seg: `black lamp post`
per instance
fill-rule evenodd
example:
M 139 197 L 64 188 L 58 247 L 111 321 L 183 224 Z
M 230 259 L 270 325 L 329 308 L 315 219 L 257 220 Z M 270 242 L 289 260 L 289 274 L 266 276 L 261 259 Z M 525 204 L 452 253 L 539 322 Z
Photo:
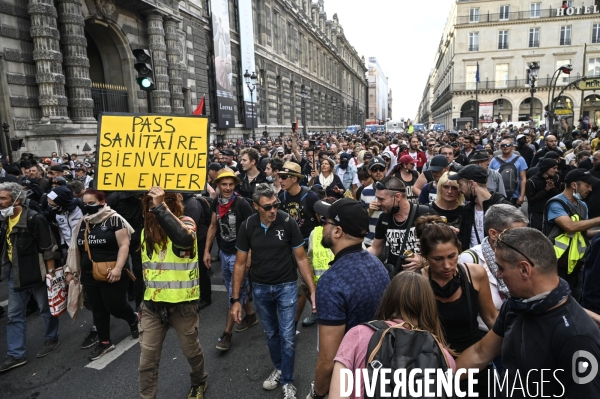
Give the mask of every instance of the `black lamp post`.
M 255 130 L 256 118 L 257 117 L 256 113 L 254 100 L 253 93 L 257 86 L 257 79 L 258 81 L 257 75 L 253 71 L 251 75 L 247 69 L 244 75 L 245 82 L 250 92 L 251 96 L 252 111 L 251 114 L 252 132 L 252 136 L 253 142 L 256 142 Z
M 533 122 L 534 104 L 535 84 L 537 80 L 540 66 L 538 62 L 532 62 L 529 66 L 528 72 L 530 85 L 530 91 L 531 95 L 530 102 L 530 118 Z
M 335 97 L 332 101 L 332 107 L 333 113 L 332 111 L 333 121 L 333 130 L 335 133 L 336 118 L 336 114 L 335 112 L 337 103 Z
M 573 69 L 572 65 L 568 64 L 560 67 L 555 71 L 551 79 L 550 84 L 548 103 L 548 108 L 549 124 L 554 124 L 555 115 L 554 114 L 555 109 L 554 102 L 554 95 L 556 88 L 556 84 L 558 79 L 561 72 L 565 74 L 569 75 Z M 547 126 L 548 131 L 552 132 L 552 126 Z
M 301 95 L 301 105 L 302 115 L 303 135 L 305 140 L 306 140 L 308 136 L 307 136 L 306 115 L 306 100 L 308 97 L 308 92 L 304 89 L 306 88 L 302 87 L 300 95 Z

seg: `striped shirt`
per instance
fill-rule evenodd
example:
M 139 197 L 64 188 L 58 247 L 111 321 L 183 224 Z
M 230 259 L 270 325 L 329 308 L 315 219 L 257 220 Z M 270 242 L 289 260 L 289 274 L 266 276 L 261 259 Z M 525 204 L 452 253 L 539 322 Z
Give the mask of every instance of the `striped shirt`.
M 375 239 L 375 230 L 381 211 L 374 211 L 370 217 L 369 224 L 369 232 L 364 240 L 364 244 L 371 247 L 374 237 Z M 370 184 L 372 185 L 367 186 L 362 190 L 360 202 L 369 210 L 369 204 L 373 201 L 377 201 L 375 196 L 376 192 L 374 185 L 375 183 Z

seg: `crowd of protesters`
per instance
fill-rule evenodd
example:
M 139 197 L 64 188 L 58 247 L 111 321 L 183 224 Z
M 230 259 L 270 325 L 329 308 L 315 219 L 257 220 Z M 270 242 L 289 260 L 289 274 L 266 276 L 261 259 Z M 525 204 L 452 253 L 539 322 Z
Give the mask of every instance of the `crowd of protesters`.
M 134 338 L 140 337 L 140 396 L 155 398 L 162 342 L 170 325 L 175 329 L 192 370 L 189 398 L 204 398 L 208 376 L 198 335 L 198 313 L 213 302 L 210 282 L 214 263 L 220 261 L 228 308 L 222 335 L 215 338 L 215 350 L 230 351 L 233 335 L 262 323 L 273 371 L 261 382 L 265 391 L 281 387 L 284 399 L 298 398 L 294 377 L 297 332 L 318 324 L 318 358 L 307 398 L 340 398 L 340 371 L 368 366 L 370 342 L 379 329 L 425 330 L 437 339 L 447 368 L 477 368 L 481 370 L 475 386 L 480 398 L 490 394 L 484 371 L 506 372 L 510 379 L 533 372 L 526 385 L 544 380 L 543 369 L 559 370 L 543 392 L 548 395 L 584 398 L 600 397 L 600 378 L 581 384 L 574 380 L 576 354 L 586 352 L 600 361 L 600 262 L 597 256 L 600 246 L 600 152 L 597 126 L 559 135 L 542 127 L 516 127 L 396 133 L 314 133 L 302 138 L 295 130 L 272 139 L 265 133 L 261 141 L 217 142 L 210 146 L 206 188 L 200 193 L 166 193 L 158 186 L 145 193 L 104 193 L 93 189 L 93 157 L 80 161 L 74 156 L 37 159 L 26 153 L 18 163 L 3 165 L 0 198 L 3 279 L 9 279 L 8 352 L 0 372 L 26 364 L 25 333 L 27 306 L 38 307 L 46 323 L 45 342 L 37 357 L 49 355 L 58 344 L 58 319 L 49 313 L 43 276 L 64 264 L 68 282 L 93 314 L 94 326 L 83 339 L 82 348 L 94 347 L 88 359 L 96 360 L 115 348 L 110 337 L 110 315 L 126 321 Z M 104 281 L 96 278 L 98 263 L 111 263 Z M 362 384 L 357 384 L 351 397 L 366 397 Z M 22 243 L 21 231 L 29 231 L 35 239 Z M 385 324 L 364 325 L 376 319 Z M 301 318 L 306 306 L 309 316 Z

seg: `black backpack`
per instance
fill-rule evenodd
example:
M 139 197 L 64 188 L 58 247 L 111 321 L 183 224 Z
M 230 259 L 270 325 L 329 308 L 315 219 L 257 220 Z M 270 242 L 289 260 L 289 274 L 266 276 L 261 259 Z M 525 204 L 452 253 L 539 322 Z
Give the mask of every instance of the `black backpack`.
M 495 158 L 501 165 L 498 171 L 502 177 L 505 188 L 506 194 L 506 198 L 510 200 L 512 197 L 518 186 L 518 182 L 519 174 L 517 167 L 515 165 L 516 161 L 521 157 L 517 155 L 512 161 L 506 162 L 499 157 Z
M 369 342 L 367 353 L 366 364 L 372 391 L 368 392 L 364 383 L 365 397 L 372 398 L 381 398 L 380 374 L 374 381 L 374 372 L 380 368 L 392 369 L 392 373 L 397 369 L 405 369 L 407 377 L 413 369 L 442 369 L 445 373 L 450 367 L 441 345 L 430 332 L 414 328 L 408 329 L 400 327 L 406 326 L 413 327 L 410 323 L 404 322 L 391 327 L 385 321 L 373 321 L 366 323 L 362 323 L 375 331 Z M 390 398 L 395 388 L 393 377 L 386 388 Z M 424 388 L 424 373 L 415 373 L 415 384 L 418 379 Z M 434 381 L 434 386 L 429 386 L 429 391 L 437 392 L 437 386 Z M 437 398 L 447 398 L 452 396 L 442 395 Z
M 208 228 L 211 224 L 212 218 L 212 213 L 211 209 L 214 202 L 212 198 L 199 195 L 194 197 L 196 198 L 196 199 L 199 203 L 202 209 L 205 224 Z

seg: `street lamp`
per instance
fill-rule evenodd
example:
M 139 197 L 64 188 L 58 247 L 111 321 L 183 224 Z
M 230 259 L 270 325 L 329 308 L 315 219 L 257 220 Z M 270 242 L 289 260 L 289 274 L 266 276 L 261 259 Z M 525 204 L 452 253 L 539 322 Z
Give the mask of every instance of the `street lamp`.
M 306 88 L 302 87 L 301 92 L 301 102 L 302 118 L 303 132 L 304 138 L 306 141 L 307 137 L 306 116 L 306 111 L 305 102 L 308 97 L 308 92 L 304 89 Z
M 540 66 L 538 62 L 532 62 L 529 66 L 528 72 L 529 76 L 530 88 L 531 95 L 530 104 L 530 118 L 533 122 L 534 104 L 535 84 L 537 80 Z
M 337 103 L 335 98 L 333 98 L 331 106 L 332 104 L 333 114 L 332 112 L 333 120 L 333 131 L 335 132 L 336 119 L 336 115 L 335 111 Z
M 257 75 L 253 71 L 251 75 L 247 69 L 244 75 L 245 82 L 250 92 L 251 96 L 252 111 L 251 114 L 252 132 L 252 136 L 253 142 L 256 142 L 255 129 L 256 118 L 256 114 L 253 93 L 257 86 L 257 79 L 258 81 Z
M 550 86 L 548 102 L 548 113 L 549 119 L 548 117 L 550 123 L 554 124 L 554 117 L 555 119 L 554 112 L 555 109 L 554 104 L 554 97 L 556 86 L 557 81 L 559 76 L 561 72 L 565 74 L 569 75 L 573 69 L 572 64 L 567 64 L 569 65 L 560 66 L 554 73 L 552 77 L 550 82 Z M 552 132 L 551 126 L 547 126 L 548 131 Z

